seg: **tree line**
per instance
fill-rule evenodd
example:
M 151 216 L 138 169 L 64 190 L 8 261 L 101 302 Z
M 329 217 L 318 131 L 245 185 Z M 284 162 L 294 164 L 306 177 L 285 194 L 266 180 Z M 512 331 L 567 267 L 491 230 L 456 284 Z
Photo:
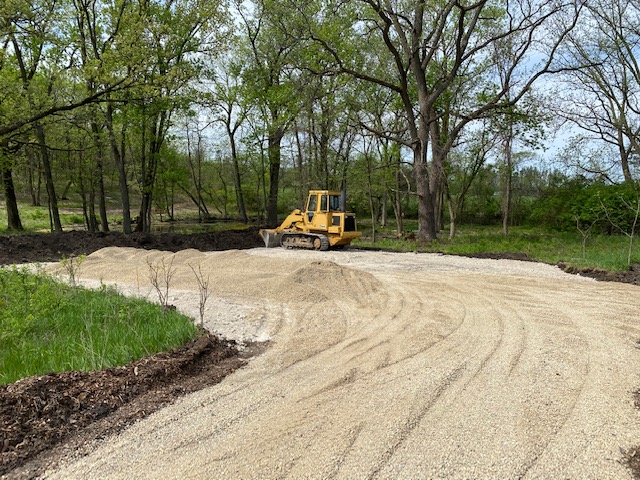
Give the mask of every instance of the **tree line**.
M 518 219 L 551 218 L 539 209 L 551 192 L 558 192 L 558 177 L 571 189 L 581 177 L 595 184 L 625 184 L 634 192 L 640 148 L 639 68 L 635 58 L 640 22 L 637 0 L 565 0 L 467 1 L 294 0 L 6 0 L 0 8 L 0 165 L 9 229 L 22 230 L 18 197 L 48 204 L 53 231 L 62 231 L 58 201 L 72 192 L 80 198 L 88 230 L 109 230 L 109 206 L 117 202 L 124 232 L 150 231 L 154 211 L 172 216 L 176 199 L 188 199 L 204 220 L 218 214 L 246 221 L 253 217 L 273 226 L 282 212 L 301 205 L 308 188 L 346 189 L 356 210 L 370 214 L 374 228 L 392 214 L 400 234 L 407 215 L 418 218 L 418 240 L 434 240 L 447 225 L 452 237 L 460 220 L 502 221 L 504 233 Z M 560 127 L 573 132 L 557 156 L 558 171 L 532 167 L 536 153 Z

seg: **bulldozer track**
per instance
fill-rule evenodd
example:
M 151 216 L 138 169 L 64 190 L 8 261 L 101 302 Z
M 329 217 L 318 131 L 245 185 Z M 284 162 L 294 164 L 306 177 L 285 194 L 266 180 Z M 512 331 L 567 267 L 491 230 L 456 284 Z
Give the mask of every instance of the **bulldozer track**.
M 322 234 L 304 233 L 286 233 L 282 236 L 281 245 L 286 248 L 297 249 L 307 249 L 323 251 L 328 250 L 330 245 L 328 237 Z

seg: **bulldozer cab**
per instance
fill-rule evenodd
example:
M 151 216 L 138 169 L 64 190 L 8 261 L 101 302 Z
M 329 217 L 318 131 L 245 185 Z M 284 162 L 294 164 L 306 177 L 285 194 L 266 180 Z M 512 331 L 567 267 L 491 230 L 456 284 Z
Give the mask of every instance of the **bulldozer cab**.
M 332 219 L 331 212 L 341 212 L 341 192 L 310 190 L 304 217 L 305 224 L 312 228 L 322 230 L 326 230 L 332 225 Z

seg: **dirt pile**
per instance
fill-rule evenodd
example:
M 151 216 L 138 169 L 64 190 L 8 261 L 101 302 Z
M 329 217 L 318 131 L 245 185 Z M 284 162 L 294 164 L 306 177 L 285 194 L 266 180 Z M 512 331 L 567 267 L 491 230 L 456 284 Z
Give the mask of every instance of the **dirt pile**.
M 196 258 L 205 272 L 210 273 L 217 294 L 237 301 L 275 306 L 271 346 L 266 352 L 216 386 L 190 395 L 100 444 L 86 456 L 63 461 L 45 473 L 48 479 L 163 478 L 352 478 L 362 476 L 380 478 L 546 478 L 629 478 L 620 450 L 637 444 L 640 421 L 629 396 L 636 387 L 640 358 L 635 344 L 640 331 L 640 300 L 632 287 L 568 275 L 555 266 L 522 261 L 478 259 L 430 254 L 349 251 L 327 252 L 256 248 L 245 252 L 211 252 Z M 123 252 L 114 269 L 136 257 L 144 264 L 143 254 L 170 261 L 171 254 L 156 252 Z M 184 260 L 196 261 L 195 252 L 183 252 L 172 257 L 185 273 Z M 376 291 L 359 294 L 358 282 Z M 177 282 L 188 281 L 178 270 Z M 86 259 L 88 275 L 93 258 Z M 302 293 L 315 291 L 320 294 L 310 297 Z
M 82 231 L 74 231 L 51 234 L 0 235 L 0 264 L 59 261 L 63 256 L 89 254 L 102 248 L 112 246 L 162 250 L 175 252 L 189 248 L 205 251 L 213 251 L 254 248 L 263 245 L 256 226 L 247 229 L 191 234 L 165 234 L 155 235 L 136 233 L 128 235 L 117 232 L 106 232 L 93 233 Z
M 129 247 L 176 252 L 187 249 L 195 249 L 201 251 L 241 250 L 264 246 L 258 234 L 259 227 L 252 227 L 245 229 L 193 234 L 177 234 L 169 233 L 156 235 L 135 233 L 128 236 L 118 232 L 103 232 L 93 233 L 82 231 L 74 231 L 52 234 L 0 235 L 0 264 L 15 264 L 33 262 L 48 262 L 59 261 L 63 256 L 76 255 L 86 255 L 106 247 Z M 610 272 L 598 269 L 574 267 L 559 261 L 558 266 L 568 273 L 576 274 L 600 280 L 640 285 L 640 268 L 628 271 Z M 499 253 L 486 252 L 465 255 L 472 258 L 532 261 L 526 254 L 505 252 Z
M 595 279 L 599 281 L 604 281 L 626 283 L 636 285 L 640 285 L 640 270 L 636 269 L 627 271 L 608 271 L 596 268 L 592 268 L 576 267 L 559 261 L 558 266 L 567 273 L 574 274 Z

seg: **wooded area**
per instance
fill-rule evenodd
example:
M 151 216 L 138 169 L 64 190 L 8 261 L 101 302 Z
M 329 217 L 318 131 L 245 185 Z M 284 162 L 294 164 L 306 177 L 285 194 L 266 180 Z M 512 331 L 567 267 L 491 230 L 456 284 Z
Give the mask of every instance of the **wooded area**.
M 550 227 L 587 231 L 596 228 L 625 233 L 635 230 L 640 207 L 637 179 L 640 154 L 640 69 L 636 58 L 640 36 L 639 0 L 394 1 L 288 0 L 5 0 L 0 7 L 0 164 L 9 230 L 22 230 L 18 201 L 49 205 L 52 231 L 62 231 L 58 201 L 79 198 L 88 231 L 107 231 L 114 223 L 114 209 L 125 233 L 150 230 L 154 211 L 173 218 L 175 204 L 191 202 L 202 221 L 216 216 L 276 225 L 278 216 L 300 206 L 309 188 L 347 189 L 350 208 L 370 218 L 374 228 L 394 217 L 398 234 L 404 233 L 403 219 L 418 218 L 418 240 L 435 240 L 446 227 L 452 237 L 459 222 L 502 223 L 505 235 L 511 225 L 528 222 Z

